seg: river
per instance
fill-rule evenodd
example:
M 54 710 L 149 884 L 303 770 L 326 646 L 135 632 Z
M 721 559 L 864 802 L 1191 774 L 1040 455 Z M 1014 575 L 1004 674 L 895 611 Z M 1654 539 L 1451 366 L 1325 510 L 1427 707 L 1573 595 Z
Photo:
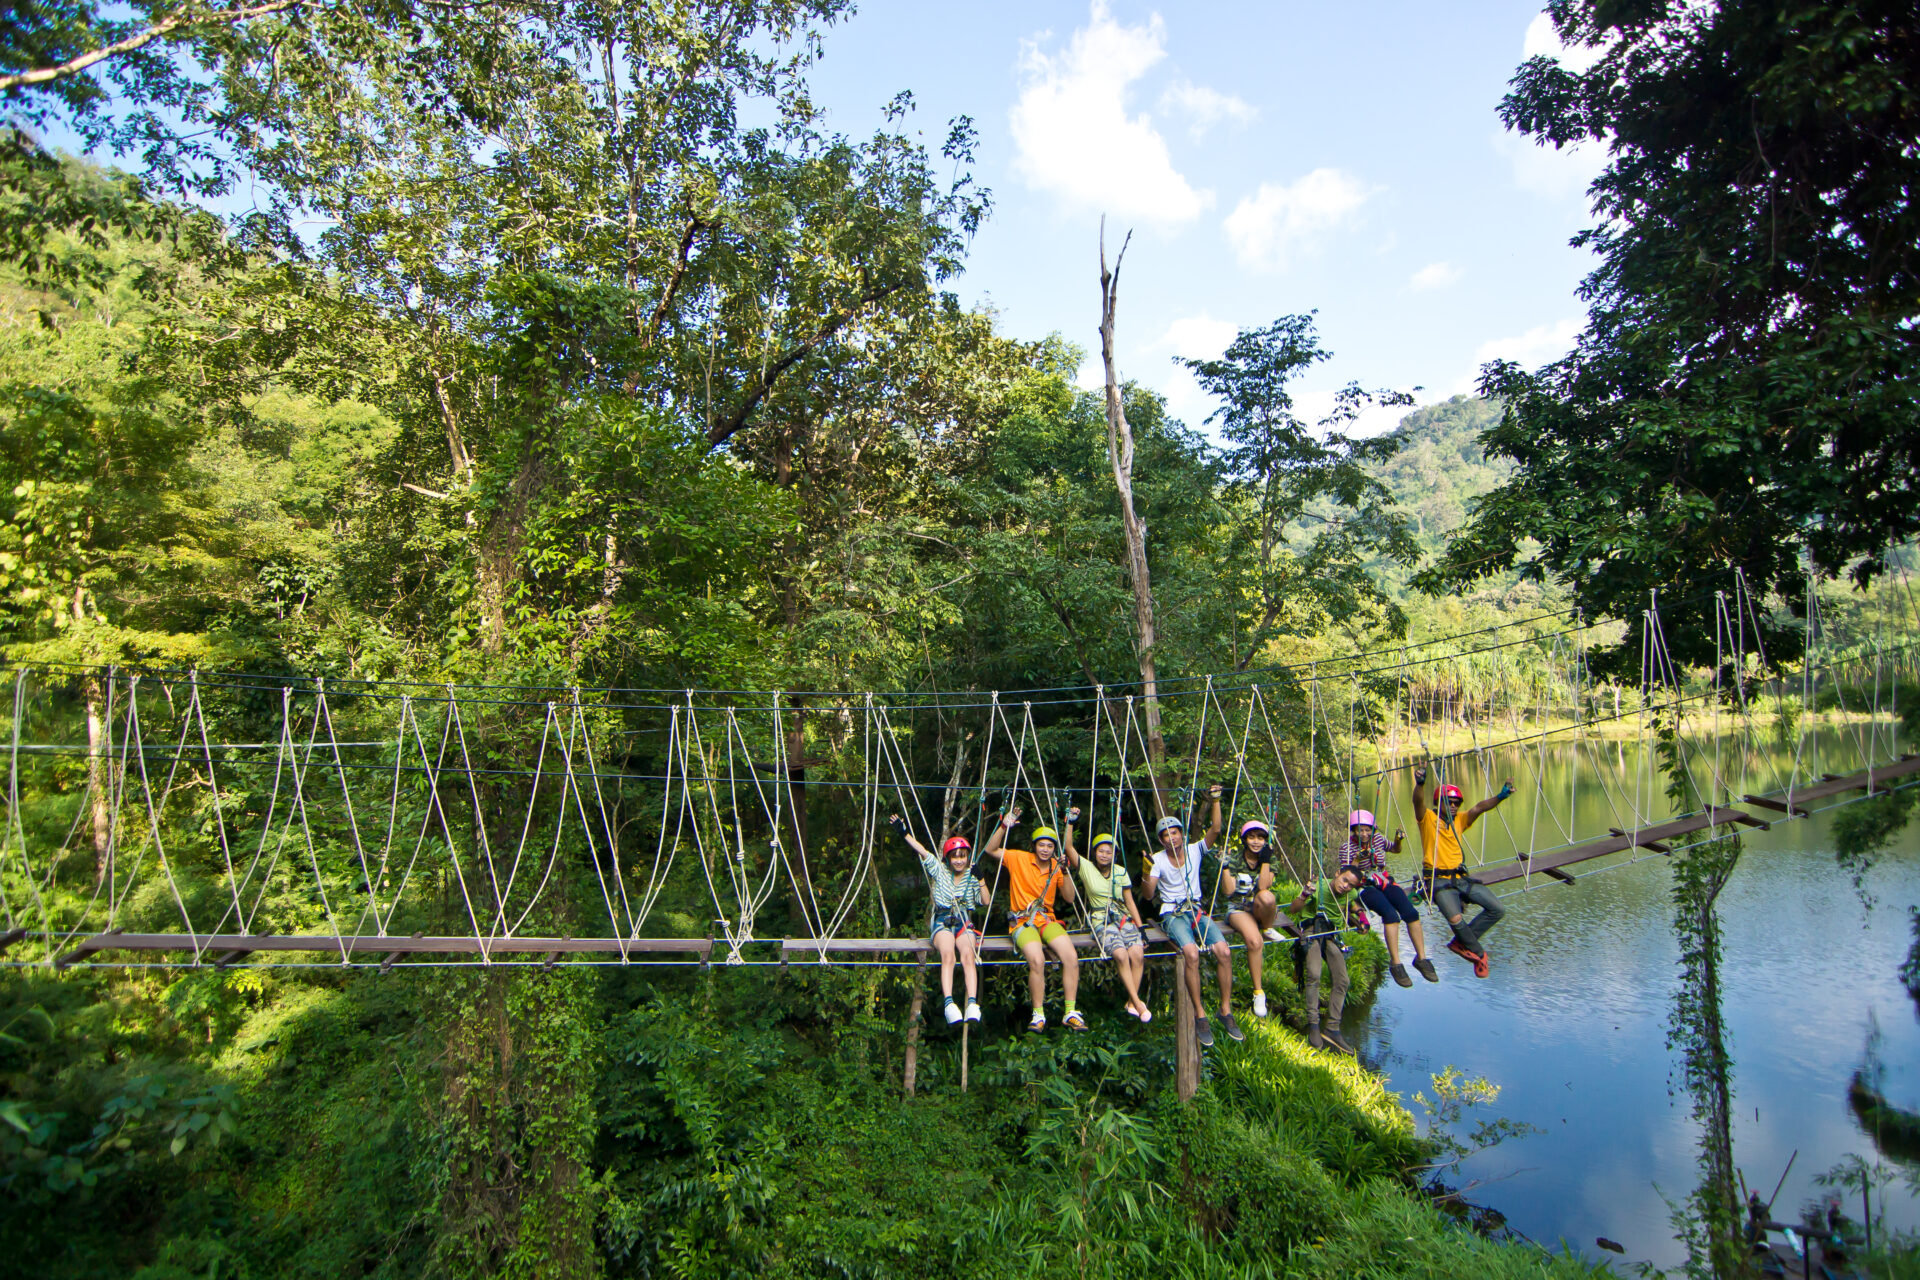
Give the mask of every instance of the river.
M 1684 1257 L 1669 1220 L 1670 1206 L 1694 1187 L 1696 1131 L 1665 1035 L 1678 973 L 1667 859 L 1642 852 L 1575 866 L 1573 886 L 1536 876 L 1531 889 L 1505 885 L 1508 916 L 1488 937 L 1492 975 L 1477 981 L 1466 964 L 1440 949 L 1448 936 L 1429 913 L 1430 943 L 1443 981 L 1403 990 L 1390 983 L 1349 1028 L 1363 1059 L 1382 1070 L 1407 1104 L 1447 1064 L 1498 1084 L 1502 1095 L 1486 1111 L 1533 1125 L 1540 1131 L 1469 1158 L 1457 1180 L 1479 1180 L 1470 1198 L 1503 1212 L 1511 1226 L 1547 1247 L 1563 1243 L 1597 1259 L 1602 1235 L 1625 1245 L 1627 1258 L 1669 1267 Z M 1774 1214 L 1792 1221 L 1807 1200 L 1826 1195 L 1813 1179 L 1850 1153 L 1876 1157 L 1847 1100 L 1848 1085 L 1877 1030 L 1886 1094 L 1896 1105 L 1920 1110 L 1920 1017 L 1896 974 L 1911 940 L 1907 908 L 1920 900 L 1920 822 L 1912 823 L 1867 879 L 1879 905 L 1867 911 L 1834 858 L 1830 811 L 1746 834 L 1743 857 L 1720 901 L 1726 1016 L 1734 1061 L 1735 1158 L 1749 1185 L 1770 1191 L 1797 1150 Z M 1648 816 L 1665 815 L 1644 749 L 1633 743 L 1492 752 L 1458 776 L 1471 804 L 1510 773 L 1517 794 L 1480 825 L 1486 860 L 1502 860 L 1532 839 L 1538 849 L 1563 842 L 1571 811 L 1575 838 L 1600 837 L 1638 802 Z M 1846 726 L 1808 733 L 1801 768 L 1845 772 L 1860 767 L 1864 730 Z M 1720 740 L 1722 775 L 1738 790 L 1765 791 L 1788 754 L 1778 748 L 1746 755 L 1731 738 Z M 1377 804 L 1384 828 L 1413 827 L 1403 771 L 1391 797 L 1363 789 L 1360 802 Z M 1886 1191 L 1887 1221 L 1901 1230 L 1920 1228 L 1920 1207 L 1898 1179 Z M 1874 755 L 1884 759 L 1889 745 L 1883 730 Z M 1858 1194 L 1844 1207 L 1858 1218 Z

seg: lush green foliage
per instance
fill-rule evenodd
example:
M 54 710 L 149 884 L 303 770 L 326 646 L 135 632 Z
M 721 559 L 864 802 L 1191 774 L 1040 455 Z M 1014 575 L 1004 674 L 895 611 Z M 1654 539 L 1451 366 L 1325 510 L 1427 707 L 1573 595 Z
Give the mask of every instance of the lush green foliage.
M 1585 287 L 1590 321 L 1573 354 L 1535 373 L 1507 363 L 1488 366 L 1481 385 L 1508 408 L 1488 447 L 1517 465 L 1425 580 L 1437 588 L 1520 565 L 1531 575 L 1559 575 L 1588 614 L 1636 619 L 1653 589 L 1686 617 L 1710 617 L 1715 591 L 1728 591 L 1737 567 L 1755 592 L 1800 598 L 1808 575 L 1872 581 L 1890 548 L 1920 530 L 1914 483 L 1920 464 L 1915 408 L 1920 222 L 1909 194 L 1920 164 L 1920 32 L 1910 6 L 1894 1 L 1836 6 L 1769 0 L 1714 5 L 1557 0 L 1549 8 L 1563 40 L 1600 49 L 1599 61 L 1580 75 L 1543 56 L 1523 65 L 1501 110 L 1509 126 L 1555 147 L 1592 139 L 1609 149 L 1610 163 L 1591 188 L 1601 225 L 1577 238 L 1601 257 Z M 1784 626 L 1765 636 L 1774 657 L 1791 659 L 1800 637 Z M 1713 653 L 1697 640 L 1677 656 L 1697 663 Z

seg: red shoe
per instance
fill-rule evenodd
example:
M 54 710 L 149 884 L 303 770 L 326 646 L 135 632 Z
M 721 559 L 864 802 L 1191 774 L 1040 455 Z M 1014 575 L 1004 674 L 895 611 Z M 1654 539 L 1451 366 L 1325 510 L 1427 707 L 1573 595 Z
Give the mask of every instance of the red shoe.
M 1488 957 L 1484 953 L 1477 956 L 1474 961 L 1474 972 L 1477 979 L 1484 979 L 1489 976 L 1490 970 Z
M 1447 949 L 1475 966 L 1477 976 L 1482 976 L 1478 972 L 1485 963 L 1485 957 L 1467 947 L 1457 939 L 1447 942 Z

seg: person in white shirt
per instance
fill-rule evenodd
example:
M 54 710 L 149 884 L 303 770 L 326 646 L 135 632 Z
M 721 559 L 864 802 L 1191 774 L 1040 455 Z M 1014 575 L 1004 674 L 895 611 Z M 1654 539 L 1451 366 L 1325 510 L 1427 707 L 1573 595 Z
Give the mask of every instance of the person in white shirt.
M 1202 947 L 1211 951 L 1216 960 L 1222 1024 L 1232 1039 L 1245 1039 L 1231 1012 L 1232 956 L 1223 932 L 1207 911 L 1202 875 L 1203 859 L 1221 831 L 1221 787 L 1216 783 L 1209 788 L 1210 812 L 1207 830 L 1200 841 L 1188 844 L 1183 821 L 1171 815 L 1160 820 L 1156 831 L 1163 848 L 1150 859 L 1146 893 L 1158 899 L 1162 927 L 1182 953 L 1180 980 L 1186 983 L 1196 1011 L 1196 1031 L 1201 1045 L 1212 1046 L 1214 1039 L 1199 976 L 1199 954 Z

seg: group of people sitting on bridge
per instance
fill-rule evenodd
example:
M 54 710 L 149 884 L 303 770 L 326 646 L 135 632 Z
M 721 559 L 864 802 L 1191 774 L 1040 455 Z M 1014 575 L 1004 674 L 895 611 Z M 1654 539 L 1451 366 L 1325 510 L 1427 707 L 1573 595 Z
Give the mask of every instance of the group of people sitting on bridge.
M 1254 1017 L 1269 1016 L 1263 976 L 1265 945 L 1292 941 L 1312 1046 L 1352 1054 L 1339 1029 L 1349 985 L 1345 931 L 1369 928 L 1368 911 L 1381 917 L 1393 980 L 1405 988 L 1414 984 L 1400 958 L 1398 932 L 1404 923 L 1416 952 L 1413 966 L 1428 982 L 1438 982 L 1413 896 L 1395 880 L 1386 858 L 1402 851 L 1404 830 L 1385 840 L 1371 812 L 1353 810 L 1334 874 L 1309 877 L 1284 907 L 1276 895 L 1275 842 L 1268 823 L 1257 817 L 1241 824 L 1234 845 L 1217 855 L 1218 874 L 1210 891 L 1203 869 L 1222 835 L 1221 786 L 1208 788 L 1208 822 L 1199 839 L 1190 841 L 1182 818 L 1167 815 L 1156 826 L 1160 848 L 1143 859 L 1143 896 L 1157 902 L 1159 927 L 1182 955 L 1179 978 L 1192 1002 L 1199 1042 L 1211 1046 L 1215 1037 L 1200 968 L 1203 951 L 1215 958 L 1220 1024 L 1233 1040 L 1245 1039 L 1232 1011 L 1233 962 L 1227 933 L 1214 918 L 1215 905 L 1244 945 L 1250 971 Z M 1096 948 L 1115 963 L 1129 1014 L 1146 1024 L 1154 1016 L 1141 994 L 1148 929 L 1113 834 L 1097 834 L 1085 856 L 1075 846 L 1076 807 L 1063 813 L 1064 833 L 1039 825 L 1022 850 L 1006 843 L 1022 814 L 1017 805 L 998 820 L 980 853 L 996 860 L 1009 888 L 1007 933 L 1026 961 L 1033 1032 L 1045 1029 L 1046 964 L 1049 950 L 1060 965 L 1066 1028 L 1083 1031 L 1086 1021 L 1078 1007 L 1079 955 L 1058 906 L 1081 898 Z M 1505 914 L 1496 897 L 1468 874 L 1462 837 L 1480 817 L 1512 795 L 1511 783 L 1465 811 L 1460 787 L 1440 785 L 1430 805 L 1424 791 L 1429 769 L 1413 769 L 1413 803 L 1423 851 L 1418 893 L 1436 904 L 1454 932 L 1448 947 L 1484 979 L 1490 970 L 1482 936 Z M 913 836 L 903 818 L 894 814 L 889 822 L 919 857 L 930 881 L 933 904 L 930 943 L 940 958 L 946 1022 L 979 1022 L 977 955 L 992 892 L 976 870 L 975 851 L 966 836 L 951 836 L 937 855 Z M 964 984 L 964 1007 L 954 993 L 956 967 Z M 1323 976 L 1327 990 L 1327 1019 L 1319 1015 Z M 1463 915 L 1468 904 L 1480 908 L 1471 923 Z

